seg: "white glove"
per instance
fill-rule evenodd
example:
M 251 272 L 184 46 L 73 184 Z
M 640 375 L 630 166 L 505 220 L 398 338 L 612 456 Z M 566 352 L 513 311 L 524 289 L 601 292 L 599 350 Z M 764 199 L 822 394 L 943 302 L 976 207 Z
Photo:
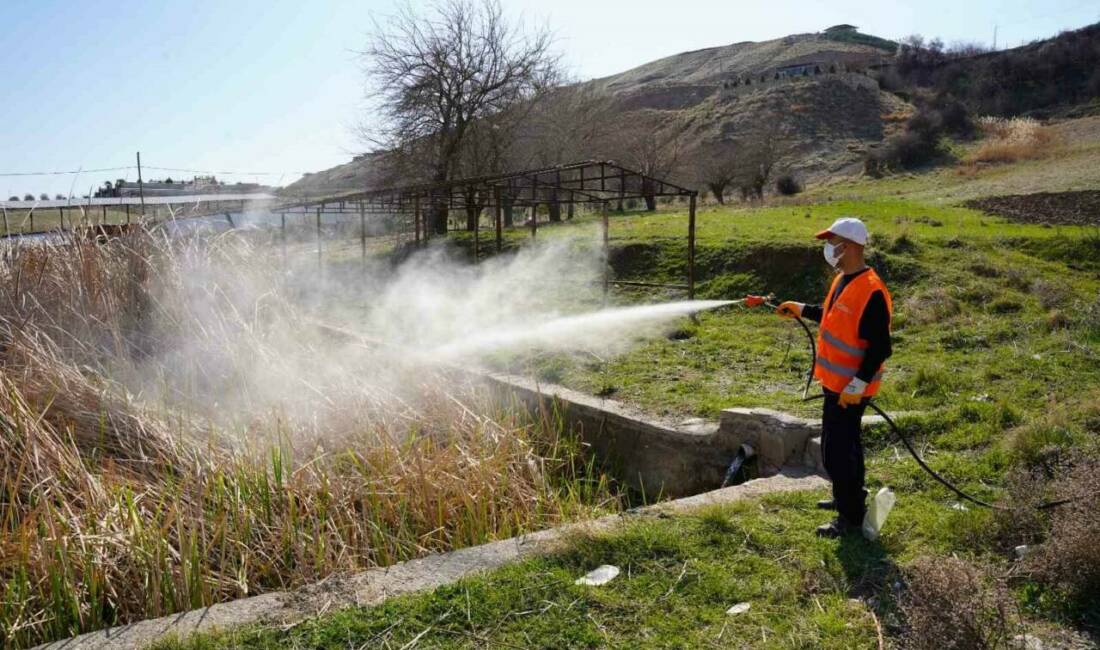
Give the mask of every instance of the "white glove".
M 840 394 L 838 400 L 840 406 L 844 408 L 850 405 L 859 403 L 862 399 L 868 383 L 862 380 L 857 377 L 853 377 Z

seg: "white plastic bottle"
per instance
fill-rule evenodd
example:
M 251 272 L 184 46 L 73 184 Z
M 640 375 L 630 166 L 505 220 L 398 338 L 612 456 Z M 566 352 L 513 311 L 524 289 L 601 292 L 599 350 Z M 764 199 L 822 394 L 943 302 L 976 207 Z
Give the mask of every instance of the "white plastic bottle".
M 877 539 L 890 511 L 896 502 L 896 495 L 887 487 L 883 487 L 877 493 L 871 503 L 865 515 L 862 527 L 863 534 L 866 539 L 872 541 Z

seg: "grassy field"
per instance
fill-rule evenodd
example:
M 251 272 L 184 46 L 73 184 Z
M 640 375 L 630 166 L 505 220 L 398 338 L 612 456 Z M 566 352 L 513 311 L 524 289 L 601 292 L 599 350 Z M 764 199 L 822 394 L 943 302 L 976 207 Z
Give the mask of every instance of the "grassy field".
M 1050 228 L 1009 223 L 967 209 L 923 204 L 909 199 L 886 198 L 752 209 L 707 209 L 700 215 L 698 232 L 699 296 L 734 299 L 745 294 L 774 292 L 778 298 L 819 303 L 829 280 L 814 233 L 842 214 L 864 218 L 873 234 L 871 261 L 888 281 L 897 304 L 896 347 L 881 400 L 895 410 L 934 410 L 948 401 L 979 400 L 1036 409 L 1049 399 L 1062 401 L 1084 386 L 1100 384 L 1100 370 L 1096 365 L 1100 282 L 1096 276 L 1099 235 L 1087 228 Z M 673 416 L 712 416 L 729 406 L 771 406 L 807 410 L 796 402 L 809 358 L 803 334 L 791 323 L 764 312 L 732 309 L 699 316 L 697 325 L 686 321 L 667 339 L 647 341 L 624 355 L 604 359 L 599 350 L 573 356 L 532 354 L 506 359 L 505 367 L 590 392 L 609 395 L 655 413 Z M 620 264 L 616 277 L 665 282 L 682 281 L 684 243 L 679 239 L 685 215 L 675 211 L 656 215 L 626 215 L 611 219 L 612 246 L 630 251 L 630 259 Z M 542 230 L 544 236 L 562 236 L 596 226 L 580 224 Z M 621 300 L 653 300 L 654 295 L 634 296 Z
M 37 233 L 54 230 L 62 226 L 69 230 L 74 224 L 79 225 L 86 224 L 97 225 L 102 223 L 111 224 L 127 224 L 127 216 L 124 210 L 109 207 L 105 212 L 98 206 L 82 209 L 64 210 L 64 216 L 57 208 L 47 208 L 31 209 L 32 202 L 28 202 L 27 208 L 6 208 L 4 216 L 4 220 L 0 222 L 0 236 Z M 131 209 L 130 220 L 136 221 L 140 210 L 136 207 Z
M 892 486 L 900 500 L 879 542 L 817 540 L 812 528 L 829 517 L 812 506 L 819 494 L 788 495 L 670 518 L 639 519 L 615 534 L 574 540 L 570 549 L 426 593 L 402 597 L 376 607 L 333 611 L 288 629 L 256 627 L 163 646 L 167 648 L 524 647 L 877 647 L 879 627 L 889 642 L 917 647 L 1001 647 L 1024 630 L 1049 639 L 1100 639 L 1100 480 L 1100 231 L 1086 227 L 1051 227 L 1012 223 L 955 205 L 958 200 L 1048 182 L 1055 171 L 1064 190 L 1091 183 L 1100 151 L 1083 138 L 1070 142 L 1060 158 L 984 168 L 970 176 L 949 168 L 875 181 L 859 180 L 812 188 L 805 195 L 762 206 L 705 206 L 698 217 L 698 296 L 719 299 L 773 291 L 779 299 L 819 302 L 829 279 L 814 233 L 841 215 L 860 216 L 872 231 L 869 260 L 889 283 L 895 302 L 895 350 L 879 402 L 887 410 L 912 412 L 900 420 L 930 464 L 965 490 L 1007 508 L 993 512 L 968 505 L 930 479 L 880 426 L 866 430 L 869 490 Z M 151 615 L 244 594 L 234 572 L 250 570 L 249 592 L 290 587 L 328 571 L 368 566 L 494 538 L 619 506 L 614 493 L 570 446 L 556 448 L 557 432 L 495 417 L 520 445 L 501 452 L 455 409 L 414 414 L 408 426 L 444 435 L 441 447 L 383 449 L 379 458 L 298 454 L 292 473 L 298 483 L 268 484 L 286 471 L 277 446 L 260 446 L 221 474 L 141 485 L 126 473 L 83 470 L 79 449 L 66 449 L 57 494 L 94 502 L 99 510 L 140 513 L 172 532 L 165 547 L 126 517 L 102 530 L 30 499 L 4 514 L 6 542 L 35 573 L 9 575 L 0 615 L 22 644 L 139 616 L 138 604 L 101 586 L 133 583 L 134 575 L 94 569 L 131 560 L 112 545 L 90 545 L 95 552 L 70 557 L 59 550 L 124 532 L 144 554 L 185 552 L 183 561 L 151 563 L 143 577 L 168 575 Z M 731 308 L 676 323 L 667 334 L 614 354 L 597 346 L 576 354 L 542 351 L 496 355 L 486 363 L 618 400 L 670 419 L 715 415 L 729 406 L 762 406 L 810 415 L 819 407 L 798 401 L 809 356 L 801 329 L 767 312 Z M 674 203 L 657 213 L 612 214 L 609 266 L 617 279 L 680 283 L 685 280 L 686 206 Z M 481 490 L 501 505 L 488 513 L 446 472 L 394 469 L 426 454 L 438 468 L 466 458 Z M 584 250 L 599 239 L 596 216 L 584 213 L 571 221 L 540 228 L 537 241 L 568 239 Z M 274 566 L 243 552 L 207 565 L 200 558 L 256 544 L 268 549 L 306 549 Z M 624 574 L 602 590 L 576 587 L 572 580 L 602 562 L 621 566 Z M 527 481 L 520 469 L 533 449 L 536 458 L 557 459 L 550 484 Z M 48 382 L 19 414 L 17 431 L 31 431 L 52 394 Z M 361 272 L 358 246 L 326 246 L 332 268 Z M 22 495 L 51 472 L 49 466 L 14 471 L 9 493 Z M 679 299 L 675 292 L 615 291 L 609 301 L 624 304 Z M 217 522 L 210 537 L 174 523 L 186 511 Z M 1089 497 L 1062 508 L 1036 513 L 1026 505 L 1065 494 Z M 516 227 L 505 234 L 507 252 L 529 245 L 530 231 Z M 123 325 L 114 313 L 82 312 L 76 332 L 96 321 Z M 233 309 L 229 330 L 264 331 Z M 425 491 L 402 492 L 418 475 L 440 478 Z M 40 529 L 63 530 L 63 546 L 38 541 Z M 469 253 L 470 235 L 457 232 L 446 244 Z M 122 286 L 94 306 L 127 304 Z M 728 617 L 725 609 L 737 602 L 753 603 L 749 613 Z M 532 498 L 538 505 L 517 518 L 509 508 Z M 249 495 L 272 492 L 277 507 L 268 509 Z M 187 329 L 192 317 L 169 311 L 174 328 Z M 27 385 L 27 360 L 9 368 Z M 194 494 L 217 495 L 194 510 Z M 91 575 L 92 592 L 71 588 Z M 491 255 L 491 236 L 484 230 L 482 254 Z M 361 507 L 371 513 L 364 528 L 355 516 Z M 1022 543 L 1033 549 L 1020 560 L 1013 549 Z M 309 358 L 315 347 L 284 348 Z M 238 536 L 231 515 L 249 523 Z M 12 275 L 9 289 L 27 290 Z
M 420 595 L 406 596 L 377 607 L 333 612 L 287 630 L 254 628 L 165 645 L 169 648 L 332 648 L 367 645 L 451 647 L 878 647 L 878 624 L 889 642 L 924 647 L 1002 647 L 1023 631 L 1086 646 L 1100 638 L 1100 558 L 1093 540 L 1100 538 L 1100 512 L 1095 497 L 1100 405 L 1100 232 L 1088 227 L 1049 227 L 1012 223 L 952 204 L 957 199 L 989 192 L 988 177 L 1028 178 L 1033 161 L 992 169 L 979 181 L 943 169 L 921 175 L 816 188 L 794 202 L 761 207 L 706 207 L 698 218 L 699 296 L 725 299 L 772 291 L 780 298 L 819 302 L 829 280 L 814 233 L 842 214 L 862 217 L 873 234 L 869 260 L 885 277 L 896 300 L 895 348 L 879 403 L 891 411 L 915 411 L 901 421 L 932 466 L 975 495 L 1004 504 L 1005 512 L 967 506 L 928 477 L 881 427 L 866 431 L 869 490 L 890 485 L 900 499 L 879 542 L 817 540 L 811 530 L 828 517 L 812 507 L 816 494 L 786 496 L 678 517 L 637 522 L 618 534 L 576 541 L 572 549 Z M 645 341 L 622 355 L 535 353 L 498 356 L 495 365 L 615 399 L 670 418 L 716 415 L 725 406 L 763 406 L 813 415 L 815 407 L 798 402 L 808 355 L 801 330 L 767 312 L 730 309 L 679 322 L 668 337 Z M 611 265 L 617 278 L 679 283 L 684 279 L 685 212 L 677 205 L 657 214 L 614 214 L 611 219 Z M 597 221 L 590 215 L 539 230 L 539 238 L 569 237 L 588 247 L 596 240 Z M 603 589 L 576 588 L 571 581 L 600 563 L 618 564 L 625 574 Z M 1035 514 L 1019 504 L 1066 493 L 1088 496 L 1075 505 Z M 668 293 L 617 292 L 613 302 L 649 302 L 676 297 Z M 531 236 L 519 229 L 506 233 L 507 250 L 523 246 Z M 726 616 L 725 609 L 740 600 L 753 603 L 749 614 Z M 1011 549 L 1020 543 L 1039 549 L 1020 561 Z M 468 249 L 468 235 L 457 234 L 451 240 Z

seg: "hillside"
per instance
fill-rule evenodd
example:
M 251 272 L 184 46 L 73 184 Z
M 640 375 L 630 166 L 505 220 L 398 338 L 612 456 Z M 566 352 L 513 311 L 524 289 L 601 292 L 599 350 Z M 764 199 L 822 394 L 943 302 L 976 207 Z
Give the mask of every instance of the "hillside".
M 891 55 L 881 47 L 847 40 L 890 43 L 851 31 L 828 33 L 794 35 L 762 42 L 747 42 L 677 54 L 604 78 L 586 82 L 580 86 L 612 102 L 611 120 L 620 127 L 643 127 L 675 137 L 683 148 L 682 158 L 687 161 L 702 148 L 721 142 L 730 143 L 752 131 L 767 111 L 790 117 L 786 135 L 794 140 L 785 166 L 813 176 L 847 169 L 861 159 L 865 147 L 882 139 L 884 127 L 879 115 L 892 113 L 901 101 L 881 91 L 865 72 Z M 314 194 L 367 187 L 380 183 L 376 158 L 366 157 L 307 176 L 285 189 L 292 194 Z M 684 163 L 675 175 L 686 183 L 695 183 L 694 170 Z M 585 151 L 584 157 L 620 158 L 616 150 Z
M 831 65 L 865 68 L 888 56 L 883 50 L 863 44 L 836 41 L 824 34 L 799 34 L 761 42 L 746 42 L 682 53 L 654 61 L 624 72 L 590 82 L 611 94 L 622 97 L 652 92 L 662 87 L 699 85 L 709 87 L 714 93 L 725 83 L 740 77 L 764 75 L 770 79 L 778 71 L 788 66 L 805 63 L 819 65 L 824 69 Z

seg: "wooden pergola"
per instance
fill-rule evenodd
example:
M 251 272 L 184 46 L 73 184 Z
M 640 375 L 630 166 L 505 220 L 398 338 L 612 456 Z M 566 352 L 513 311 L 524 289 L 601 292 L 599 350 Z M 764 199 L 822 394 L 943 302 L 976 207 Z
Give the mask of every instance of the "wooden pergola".
M 632 199 L 653 202 L 659 197 L 682 197 L 688 199 L 686 285 L 631 282 L 617 282 L 605 277 L 605 284 L 645 285 L 685 290 L 690 298 L 695 298 L 695 230 L 698 191 L 621 166 L 613 161 L 590 161 L 433 183 L 386 187 L 286 202 L 272 207 L 270 211 L 282 214 L 284 222 L 287 214 L 316 214 L 318 231 L 322 214 L 358 214 L 361 222 L 361 240 L 364 256 L 366 251 L 366 220 L 369 215 L 379 215 L 411 217 L 415 244 L 420 245 L 429 239 L 428 216 L 430 210 L 464 210 L 478 224 L 481 212 L 487 209 L 492 211 L 495 229 L 495 249 L 502 250 L 504 211 L 541 205 L 563 205 L 586 204 L 599 207 L 602 219 L 602 239 L 605 255 L 608 250 L 609 235 L 608 204 Z M 479 227 L 474 227 L 474 258 L 478 258 L 480 243 Z M 529 224 L 532 238 L 537 235 L 538 221 L 533 214 Z

